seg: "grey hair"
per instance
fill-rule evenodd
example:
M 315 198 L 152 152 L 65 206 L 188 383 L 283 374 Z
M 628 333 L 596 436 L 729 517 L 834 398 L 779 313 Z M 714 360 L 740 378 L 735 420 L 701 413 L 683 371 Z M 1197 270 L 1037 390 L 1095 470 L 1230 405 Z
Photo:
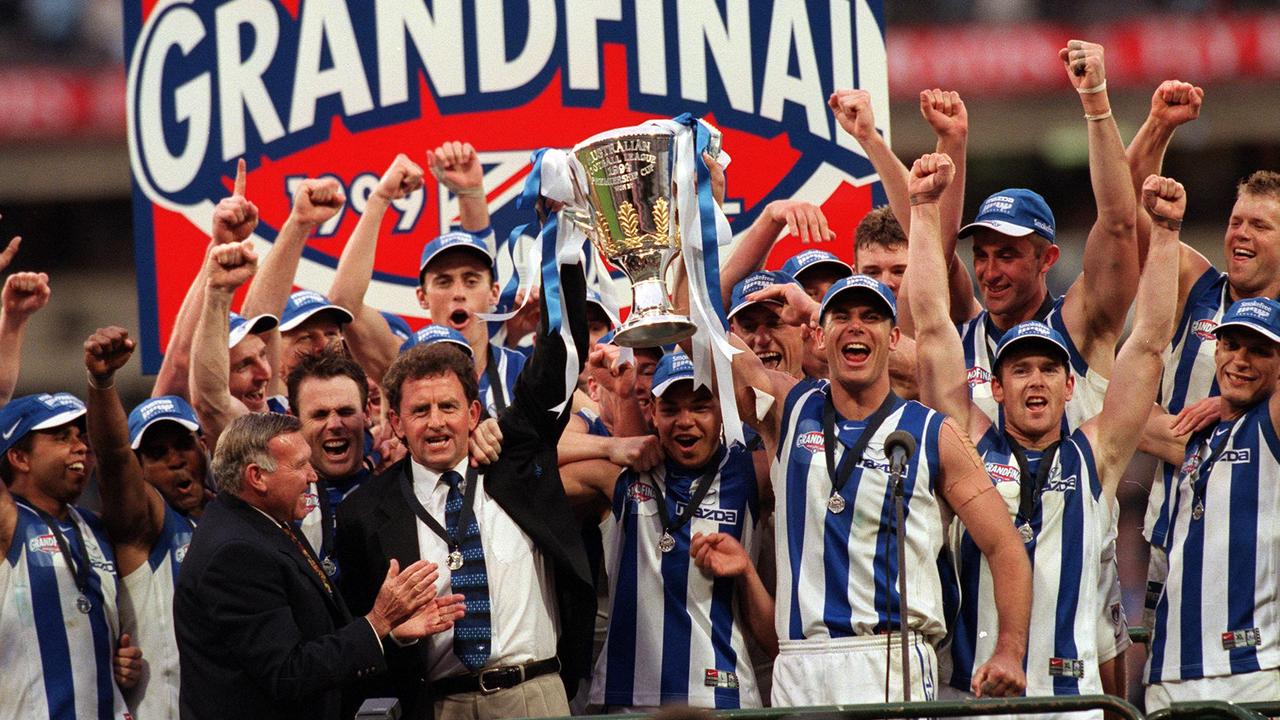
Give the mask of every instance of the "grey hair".
M 273 413 L 251 413 L 235 419 L 219 437 L 212 461 L 212 472 L 219 489 L 238 495 L 242 492 L 244 469 L 251 464 L 256 464 L 267 472 L 275 471 L 275 462 L 267 446 L 270 440 L 278 436 L 300 430 L 302 424 L 295 416 Z

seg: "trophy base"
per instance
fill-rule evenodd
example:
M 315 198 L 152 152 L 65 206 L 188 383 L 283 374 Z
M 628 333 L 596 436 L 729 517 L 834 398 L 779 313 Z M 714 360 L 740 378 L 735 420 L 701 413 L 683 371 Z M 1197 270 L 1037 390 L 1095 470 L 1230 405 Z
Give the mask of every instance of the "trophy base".
M 689 319 L 679 315 L 669 314 L 661 314 L 644 317 L 629 318 L 615 335 L 613 342 L 619 346 L 633 348 L 656 347 L 679 342 L 692 336 L 697 328 Z

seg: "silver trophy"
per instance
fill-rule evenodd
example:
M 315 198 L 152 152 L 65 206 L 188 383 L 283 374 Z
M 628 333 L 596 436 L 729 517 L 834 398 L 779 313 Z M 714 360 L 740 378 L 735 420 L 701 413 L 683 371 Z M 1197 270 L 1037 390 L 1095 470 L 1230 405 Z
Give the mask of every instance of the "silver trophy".
M 590 238 L 605 258 L 624 271 L 632 285 L 633 303 L 630 315 L 616 334 L 614 342 L 623 347 L 652 347 L 680 341 L 693 335 L 696 327 L 688 318 L 672 312 L 665 280 L 668 265 L 679 255 L 681 245 L 672 174 L 674 135 L 657 126 L 637 126 L 606 131 L 583 141 L 573 148 L 571 165 L 577 199 L 564 211 Z

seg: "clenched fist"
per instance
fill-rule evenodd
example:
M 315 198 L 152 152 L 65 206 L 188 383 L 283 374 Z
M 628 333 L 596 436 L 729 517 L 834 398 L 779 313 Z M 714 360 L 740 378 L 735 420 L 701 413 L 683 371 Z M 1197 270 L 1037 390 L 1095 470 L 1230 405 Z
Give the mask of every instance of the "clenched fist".
M 871 108 L 871 96 L 867 91 L 858 89 L 836 90 L 829 98 L 828 104 L 842 128 L 860 143 L 872 138 L 876 132 L 874 115 Z
M 954 166 L 950 157 L 944 153 L 929 153 L 916 160 L 913 164 L 908 181 L 908 191 L 911 204 L 916 205 L 937 202 L 943 191 L 950 183 L 954 174 Z
M 967 111 L 963 101 L 958 93 L 934 88 L 920 92 L 920 108 L 923 116 L 938 137 L 963 136 L 967 135 L 968 129 Z
M 1142 188 L 1142 203 L 1155 224 L 1170 230 L 1179 231 L 1186 207 L 1186 194 L 1183 186 L 1175 180 L 1152 174 L 1145 179 Z
M 43 308 L 49 301 L 51 294 L 48 275 L 44 273 L 21 272 L 12 274 L 6 279 L 3 289 L 0 293 L 0 303 L 6 316 L 15 319 L 24 319 Z
M 468 196 L 483 196 L 483 171 L 475 150 L 470 143 L 452 141 L 443 144 L 427 154 L 432 175 L 455 195 Z
M 346 202 L 346 196 L 337 180 L 329 178 L 303 180 L 297 187 L 294 193 L 291 217 L 302 226 L 310 228 L 318 226 L 329 220 L 343 208 Z
M 1105 79 L 1104 48 L 1099 44 L 1074 39 L 1069 41 L 1067 47 L 1060 49 L 1059 56 L 1071 82 L 1077 90 L 1088 90 L 1100 87 Z
M 110 379 L 113 374 L 128 362 L 136 346 L 135 341 L 129 337 L 128 331 L 120 327 L 113 326 L 99 329 L 84 342 L 84 362 L 89 374 L 99 381 L 104 382 Z
M 242 241 L 218 246 L 211 249 L 206 267 L 207 273 L 207 284 L 209 289 L 229 293 L 233 293 L 256 273 L 258 257 L 253 247 L 252 241 Z
M 423 169 L 411 160 L 405 154 L 401 153 L 396 156 L 392 163 L 384 173 L 374 191 L 374 195 L 389 203 L 393 201 L 407 196 L 422 186 L 423 178 Z
M 1172 127 L 1176 127 L 1199 117 L 1203 101 L 1204 93 L 1202 88 L 1175 79 L 1162 82 L 1152 95 L 1150 116 L 1161 123 Z

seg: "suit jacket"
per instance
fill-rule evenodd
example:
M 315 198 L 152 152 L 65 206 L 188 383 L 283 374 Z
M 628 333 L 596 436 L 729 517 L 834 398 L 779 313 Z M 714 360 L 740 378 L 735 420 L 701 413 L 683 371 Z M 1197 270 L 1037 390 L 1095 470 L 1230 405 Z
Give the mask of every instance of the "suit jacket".
M 559 335 L 548 335 L 542 326 L 534 352 L 517 380 L 513 402 L 498 419 L 504 440 L 499 460 L 484 468 L 485 490 L 541 550 L 553 570 L 560 627 L 558 655 L 570 697 L 578 679 L 589 675 L 596 598 L 578 524 L 566 499 L 558 472 L 556 445 L 571 413 L 568 406 L 559 414 L 550 410 L 564 399 L 566 348 Z M 365 612 L 371 605 L 379 582 L 385 577 L 390 558 L 398 559 L 401 567 L 418 560 L 417 519 L 407 505 L 398 484 L 411 469 L 409 457 L 353 492 L 339 507 L 335 552 L 342 575 L 342 589 L 353 612 Z M 425 679 L 427 665 L 424 646 L 404 648 L 387 648 L 391 673 L 381 685 L 368 690 L 368 695 L 393 695 L 400 698 L 407 717 L 430 717 L 431 697 Z M 585 282 L 580 266 L 565 266 L 561 276 L 566 302 L 563 312 L 578 350 L 579 371 L 587 353 Z M 442 565 L 445 558 L 427 558 Z M 548 315 L 543 297 L 543 322 Z
M 352 619 L 340 594 L 329 594 L 305 557 L 278 525 L 238 497 L 224 492 L 208 505 L 195 532 L 177 580 L 174 601 L 175 632 L 180 656 L 180 709 L 182 718 L 339 718 L 342 714 L 343 686 L 386 668 L 380 643 L 365 618 Z

